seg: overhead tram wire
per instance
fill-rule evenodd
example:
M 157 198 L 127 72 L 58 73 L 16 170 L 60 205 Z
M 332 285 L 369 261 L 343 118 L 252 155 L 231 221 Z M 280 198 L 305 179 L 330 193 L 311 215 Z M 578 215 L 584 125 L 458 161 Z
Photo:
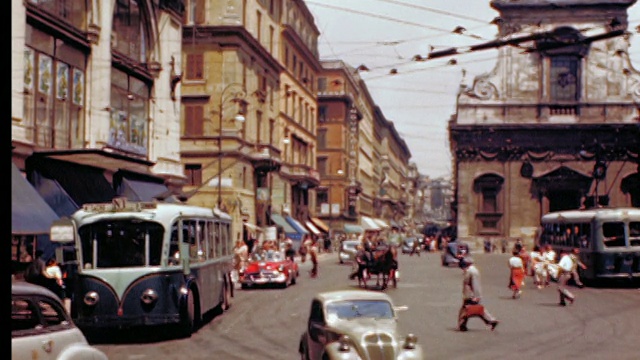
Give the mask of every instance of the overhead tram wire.
M 360 15 L 371 17 L 394 22 L 402 24 L 421 28 L 430 30 L 439 31 L 445 34 L 452 32 L 450 29 L 445 29 L 427 25 L 418 23 L 401 20 L 394 18 L 376 14 L 359 11 L 352 9 L 329 5 L 313 1 L 306 0 L 306 3 L 321 7 L 337 10 L 345 11 Z M 475 37 L 469 35 L 461 34 L 461 35 L 470 37 L 475 39 Z
M 390 0 L 376 0 L 378 1 L 403 6 L 435 13 L 437 14 L 444 15 L 464 20 L 474 21 L 480 23 L 486 23 L 486 20 L 482 19 L 475 18 L 446 11 L 418 5 L 406 3 L 400 1 Z

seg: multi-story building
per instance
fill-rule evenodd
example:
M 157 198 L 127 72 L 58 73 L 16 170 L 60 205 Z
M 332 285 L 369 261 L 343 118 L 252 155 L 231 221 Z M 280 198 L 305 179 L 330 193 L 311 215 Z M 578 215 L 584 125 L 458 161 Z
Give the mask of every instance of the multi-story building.
M 269 173 L 278 170 L 280 149 L 275 143 L 282 138 L 276 126 L 279 109 L 279 87 L 282 68 L 277 59 L 279 44 L 277 33 L 271 30 L 278 28 L 282 9 L 271 3 L 269 7 L 259 2 L 246 2 L 241 6 L 233 6 L 224 1 L 192 1 L 186 3 L 182 40 L 184 72 L 182 80 L 182 104 L 183 112 L 180 147 L 184 168 L 188 181 L 183 190 L 189 195 L 188 203 L 212 208 L 219 207 L 237 219 L 243 219 L 248 224 L 256 224 L 258 218 L 264 222 L 264 214 L 256 215 L 256 200 L 269 195 L 261 193 L 264 188 L 269 188 L 266 182 Z M 233 226 L 234 239 L 246 234 L 241 222 L 236 221 Z
M 412 183 L 417 172 L 411 173 L 408 161 L 411 155 L 404 141 L 397 132 L 392 122 L 387 120 L 368 92 L 366 85 L 355 69 L 338 60 L 322 61 L 323 72 L 319 75 L 318 96 L 319 106 L 318 129 L 318 167 L 321 177 L 321 184 L 317 191 L 316 210 L 319 218 L 327 222 L 334 231 L 361 231 L 374 227 L 403 226 L 407 221 L 409 199 L 416 193 Z
M 640 206 L 640 175 L 638 167 L 640 156 L 640 130 L 638 109 L 640 74 L 633 68 L 628 54 L 627 10 L 635 0 L 599 1 L 566 1 L 560 5 L 550 2 L 493 0 L 490 5 L 501 13 L 495 22 L 499 28 L 499 39 L 490 45 L 499 47 L 497 63 L 493 71 L 475 78 L 470 86 L 464 85 L 458 97 L 457 110 L 449 125 L 451 149 L 454 157 L 455 204 L 458 238 L 473 241 L 489 238 L 521 239 L 530 242 L 534 241 L 541 215 L 550 211 L 593 206 Z M 501 46 L 508 37 L 511 46 Z
M 319 33 L 312 15 L 303 0 L 283 1 L 283 11 L 280 26 L 280 49 L 278 58 L 284 69 L 281 75 L 279 125 L 284 129 L 282 165 L 279 172 L 273 179 L 273 199 L 272 210 L 284 212 L 304 224 L 311 217 L 315 199 L 315 189 L 321 183 L 316 163 L 318 102 L 316 90 L 317 76 L 321 68 L 317 44 Z
M 304 223 L 310 215 L 308 210 L 313 190 L 319 183 L 315 160 L 317 103 L 314 84 L 319 67 L 317 41 L 319 34 L 313 18 L 303 1 L 242 2 L 235 5 L 226 1 L 194 1 L 187 1 L 182 42 L 185 71 L 182 81 L 182 105 L 184 113 L 181 140 L 182 161 L 189 181 L 184 190 L 190 195 L 188 202 L 209 207 L 220 207 L 236 218 L 241 218 L 250 230 L 245 232 L 241 222 L 234 223 L 234 232 L 245 237 L 251 232 L 273 224 L 273 215 L 284 215 Z
M 67 216 L 87 202 L 109 201 L 116 196 L 124 196 L 133 200 L 149 200 L 168 197 L 172 192 L 178 192 L 184 179 L 180 162 L 179 144 L 180 94 L 178 83 L 180 71 L 182 1 L 167 1 L 127 0 L 115 2 L 87 2 L 83 0 L 39 2 L 12 0 L 12 79 L 11 84 L 12 160 L 57 216 Z M 16 193 L 17 200 L 11 207 L 32 206 L 23 202 L 28 198 Z M 39 232 L 43 232 L 51 224 L 41 224 Z M 22 229 L 14 228 L 15 233 L 25 234 Z

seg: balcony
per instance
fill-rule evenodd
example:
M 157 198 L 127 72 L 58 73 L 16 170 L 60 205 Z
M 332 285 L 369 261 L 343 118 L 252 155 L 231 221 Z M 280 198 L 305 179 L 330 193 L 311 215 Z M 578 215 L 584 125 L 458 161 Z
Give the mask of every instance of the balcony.
M 280 174 L 284 177 L 304 187 L 305 186 L 309 188 L 317 187 L 320 183 L 320 175 L 318 171 L 306 165 L 298 164 L 294 165 L 288 164 L 282 164 L 280 168 Z

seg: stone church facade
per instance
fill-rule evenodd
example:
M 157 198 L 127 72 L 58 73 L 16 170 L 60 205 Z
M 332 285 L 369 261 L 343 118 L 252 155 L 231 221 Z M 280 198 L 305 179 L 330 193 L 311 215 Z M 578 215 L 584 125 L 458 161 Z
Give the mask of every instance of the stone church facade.
M 498 48 L 498 59 L 492 71 L 476 77 L 469 85 L 464 79 L 457 100 L 457 108 L 449 123 L 450 141 L 454 164 L 454 198 L 453 208 L 458 238 L 478 245 L 487 238 L 495 241 L 520 239 L 531 245 L 535 242 L 540 216 L 551 211 L 598 206 L 627 206 L 640 207 L 640 107 L 640 74 L 632 65 L 628 54 L 627 10 L 636 0 L 579 1 L 493 0 L 490 5 L 501 14 L 493 22 L 500 28 L 498 37 L 483 48 Z

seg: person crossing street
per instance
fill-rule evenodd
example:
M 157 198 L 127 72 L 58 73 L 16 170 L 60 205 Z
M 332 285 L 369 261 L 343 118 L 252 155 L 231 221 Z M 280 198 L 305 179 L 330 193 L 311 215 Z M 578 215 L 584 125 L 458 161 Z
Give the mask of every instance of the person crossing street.
M 481 303 L 481 297 L 480 272 L 473 264 L 473 260 L 468 257 L 462 257 L 459 262 L 459 266 L 463 271 L 463 289 L 462 287 L 463 303 L 458 314 L 458 329 L 463 332 L 468 330 L 467 325 L 468 319 L 472 317 L 479 317 L 488 325 L 490 325 L 492 331 L 494 331 L 499 322 L 487 311 Z

